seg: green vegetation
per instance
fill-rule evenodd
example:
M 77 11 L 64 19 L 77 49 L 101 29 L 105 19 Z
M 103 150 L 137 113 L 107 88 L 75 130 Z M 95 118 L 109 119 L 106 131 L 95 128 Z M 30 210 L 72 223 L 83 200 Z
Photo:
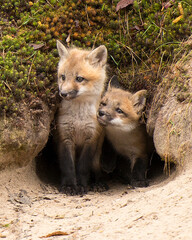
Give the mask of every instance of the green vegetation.
M 84 1 L 78 0 L 34 0 L 30 1 L 20 0 L 0 0 L 1 7 L 0 12 L 0 29 L 1 33 L 0 46 L 0 115 L 7 115 L 17 114 L 19 110 L 17 103 L 22 101 L 26 103 L 32 99 L 37 97 L 48 103 L 51 108 L 56 100 L 56 74 L 58 58 L 56 47 L 56 39 L 59 39 L 68 45 L 73 45 L 84 48 L 90 48 L 95 47 L 101 44 L 105 44 L 109 52 L 109 63 L 113 70 L 112 72 L 121 75 L 121 80 L 129 89 L 146 88 L 152 92 L 161 78 L 161 74 L 164 70 L 168 63 L 172 60 L 174 53 L 178 51 L 179 43 L 191 35 L 192 24 L 192 5 L 191 0 L 179 1 L 174 1 L 171 6 L 163 9 L 161 1 L 155 0 L 149 1 L 145 0 L 141 1 L 135 0 L 134 3 L 116 13 L 115 8 L 118 1 L 98 0 L 88 0 Z M 177 22 L 173 23 L 173 21 L 182 15 L 182 16 Z M 177 3 L 181 3 L 183 14 Z

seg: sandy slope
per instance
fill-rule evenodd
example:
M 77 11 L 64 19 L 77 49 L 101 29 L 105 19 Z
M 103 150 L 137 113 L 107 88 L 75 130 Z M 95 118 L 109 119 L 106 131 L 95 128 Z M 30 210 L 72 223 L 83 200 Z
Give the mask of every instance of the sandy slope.
M 192 239 L 192 170 L 188 169 L 179 174 L 174 174 L 165 181 L 160 181 L 152 182 L 150 187 L 143 189 L 131 189 L 127 186 L 116 183 L 111 184 L 110 190 L 104 193 L 90 193 L 83 197 L 77 196 L 66 196 L 61 194 L 53 187 L 44 185 L 37 177 L 33 168 L 27 167 L 10 171 L 6 170 L 0 174 L 0 186 L 1 190 L 0 197 L 1 206 L 0 211 L 0 238 L 13 240 L 58 239 L 107 240 L 126 239 L 141 240 L 154 240 L 184 239 L 188 240 Z M 39 238 L 60 230 L 68 235 L 62 236 L 55 236 L 44 238 Z

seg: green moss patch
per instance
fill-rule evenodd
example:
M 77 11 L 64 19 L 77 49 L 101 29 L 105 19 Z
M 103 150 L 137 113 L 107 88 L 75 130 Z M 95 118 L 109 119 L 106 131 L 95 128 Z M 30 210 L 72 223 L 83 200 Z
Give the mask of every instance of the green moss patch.
M 171 61 L 178 47 L 180 42 L 189 37 L 191 33 L 192 19 L 192 5 L 190 0 L 181 1 L 183 12 L 182 18 L 174 24 L 174 20 L 181 16 L 181 11 L 178 6 L 179 1 L 175 1 L 168 7 L 163 7 L 160 1 L 139 1 L 135 0 L 133 4 L 123 9 L 116 12 L 115 8 L 118 1 L 98 0 L 100 1 L 88 0 L 84 1 L 76 0 L 48 0 L 34 0 L 30 1 L 18 0 L 0 0 L 1 5 L 0 16 L 1 37 L 0 44 L 0 116 L 6 116 L 15 115 L 19 113 L 18 103 L 22 102 L 27 104 L 37 97 L 47 103 L 50 108 L 54 107 L 56 100 L 57 83 L 56 82 L 58 56 L 56 48 L 56 39 L 60 39 L 67 45 L 73 45 L 84 48 L 91 48 L 103 44 L 108 48 L 109 54 L 109 64 L 112 69 L 109 76 L 115 73 L 121 76 L 120 79 L 125 86 L 131 90 L 135 90 L 145 88 L 152 94 L 154 89 L 161 80 L 162 73 Z

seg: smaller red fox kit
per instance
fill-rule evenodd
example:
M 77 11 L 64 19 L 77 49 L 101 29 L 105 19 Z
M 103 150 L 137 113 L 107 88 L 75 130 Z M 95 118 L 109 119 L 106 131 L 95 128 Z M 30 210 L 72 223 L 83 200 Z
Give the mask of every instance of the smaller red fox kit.
M 58 156 L 61 173 L 61 191 L 67 194 L 81 194 L 86 193 L 91 170 L 93 169 L 99 168 L 99 161 L 101 149 L 103 133 L 103 129 L 97 120 L 97 112 L 104 87 L 106 76 L 107 49 L 103 45 L 91 51 L 74 48 L 67 49 L 60 41 L 57 41 L 57 48 L 59 53 L 60 59 L 58 66 L 58 78 L 59 94 L 63 98 L 58 111 L 57 126 L 59 138 L 58 145 Z
M 148 163 L 149 156 L 148 145 L 149 145 L 148 138 L 146 131 L 145 125 L 140 123 L 141 114 L 145 106 L 146 100 L 146 90 L 141 90 L 133 94 L 129 92 L 113 86 L 115 81 L 117 81 L 114 76 L 110 83 L 106 92 L 101 101 L 97 116 L 99 121 L 105 128 L 106 132 L 106 136 L 109 141 L 112 145 L 116 152 L 130 161 L 130 169 L 127 169 L 127 172 L 131 172 L 130 181 L 131 186 L 138 186 L 143 187 L 148 185 L 146 178 L 146 174 Z M 108 163 L 115 165 L 114 162 Z M 112 168 L 107 166 L 105 167 Z

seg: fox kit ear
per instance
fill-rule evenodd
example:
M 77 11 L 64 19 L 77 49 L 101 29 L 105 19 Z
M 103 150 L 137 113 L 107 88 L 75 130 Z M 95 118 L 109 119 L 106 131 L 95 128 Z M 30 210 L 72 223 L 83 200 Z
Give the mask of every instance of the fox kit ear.
M 146 103 L 146 99 L 147 91 L 145 90 L 141 90 L 139 91 L 134 94 L 133 93 L 132 99 L 133 105 L 138 114 L 141 114 L 141 112 L 144 108 Z
M 65 46 L 58 40 L 57 41 L 57 47 L 60 58 L 66 58 L 67 57 L 69 53 Z
M 104 66 L 106 64 L 107 60 L 107 50 L 105 46 L 103 45 L 100 46 L 89 53 L 88 58 L 88 59 L 90 63 L 90 64 L 95 65 L 100 64 L 98 65 Z
M 118 77 L 115 75 L 113 75 L 108 84 L 108 89 L 113 88 L 111 87 L 117 88 L 121 88 L 120 84 L 118 80 Z

